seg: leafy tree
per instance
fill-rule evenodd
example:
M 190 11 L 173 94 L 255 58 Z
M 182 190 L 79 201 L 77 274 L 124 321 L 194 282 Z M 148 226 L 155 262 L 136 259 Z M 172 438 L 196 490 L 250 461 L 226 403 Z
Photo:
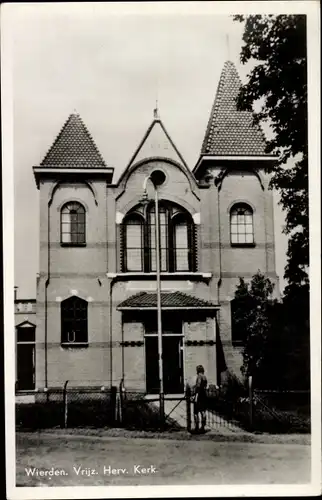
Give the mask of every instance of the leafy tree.
M 234 327 L 239 329 L 240 334 L 244 337 L 243 352 L 243 363 L 241 370 L 245 377 L 252 375 L 255 387 L 269 389 L 308 389 L 310 385 L 309 344 L 309 326 L 307 318 L 307 312 L 309 305 L 308 294 L 304 287 L 300 287 L 301 292 L 293 295 L 289 294 L 280 301 L 273 298 L 274 285 L 259 270 L 248 284 L 242 277 L 235 291 L 235 305 L 233 315 Z
M 256 63 L 249 74 L 247 83 L 241 87 L 237 103 L 240 110 L 252 110 L 254 102 L 259 105 L 259 110 L 255 115 L 255 122 L 268 122 L 272 131 L 272 136 L 267 145 L 267 152 L 278 154 L 278 159 L 272 173 L 271 186 L 279 191 L 282 209 L 286 212 L 286 221 L 284 232 L 289 235 L 285 276 L 289 283 L 284 292 L 289 293 L 289 287 L 308 285 L 309 245 L 308 200 L 308 141 L 307 118 L 307 69 L 306 46 L 306 15 L 252 15 L 245 17 L 237 14 L 233 19 L 244 23 L 243 44 L 241 51 L 241 63 L 251 62 Z
M 257 383 L 259 374 L 262 370 L 262 366 L 265 359 L 271 326 L 272 308 L 276 301 L 272 297 L 274 286 L 271 281 L 258 271 L 249 284 L 241 277 L 235 293 L 235 300 L 236 304 L 233 317 L 235 328 L 239 330 L 244 339 L 243 360 L 242 372 L 247 378 L 250 374 L 255 378 Z

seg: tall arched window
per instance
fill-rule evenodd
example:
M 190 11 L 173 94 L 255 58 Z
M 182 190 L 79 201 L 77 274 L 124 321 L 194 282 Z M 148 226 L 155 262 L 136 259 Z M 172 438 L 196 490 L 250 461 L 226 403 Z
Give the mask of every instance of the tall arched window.
M 194 250 L 195 246 L 194 225 L 191 215 L 179 206 L 161 201 L 159 208 L 160 226 L 160 260 L 162 272 L 189 271 L 195 271 L 195 254 Z M 137 206 L 130 212 L 124 220 L 123 229 L 123 269 L 128 272 L 133 271 L 152 272 L 156 272 L 155 207 L 153 203 L 147 207 Z
M 126 265 L 127 271 L 143 271 L 144 267 L 144 256 L 143 251 L 144 243 L 143 236 L 144 220 L 141 215 L 137 214 L 131 214 L 126 218 L 125 227 L 125 252 L 124 257 Z
M 73 296 L 61 302 L 61 341 L 62 345 L 73 346 L 86 346 L 88 343 L 88 302 L 76 296 Z
M 189 223 L 189 218 L 185 215 L 187 214 L 179 213 L 174 216 L 172 221 L 173 225 L 174 254 L 175 268 L 178 271 L 185 271 L 193 269 L 193 251 L 194 241 L 193 228 L 191 223 Z
M 254 244 L 253 212 L 250 206 L 246 204 L 237 204 L 232 207 L 230 214 L 230 236 L 232 245 L 250 245 Z
M 75 246 L 81 246 L 86 243 L 85 232 L 85 208 L 80 203 L 76 202 L 67 202 L 61 210 L 61 243 L 63 244 Z

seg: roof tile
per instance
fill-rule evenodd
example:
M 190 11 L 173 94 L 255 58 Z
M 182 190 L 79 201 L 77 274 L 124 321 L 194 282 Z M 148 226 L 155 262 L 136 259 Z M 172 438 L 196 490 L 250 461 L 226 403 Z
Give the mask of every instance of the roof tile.
M 41 167 L 56 168 L 106 168 L 106 165 L 93 139 L 78 113 L 73 113 L 68 118 L 45 157 L 41 163 Z
M 185 308 L 187 307 L 196 308 L 214 308 L 216 305 L 203 299 L 198 298 L 178 291 L 174 292 L 161 292 L 161 307 Z M 139 292 L 123 301 L 118 307 L 118 309 L 129 308 L 157 308 L 157 292 Z
M 238 111 L 236 101 L 239 91 L 241 85 L 241 81 L 235 66 L 231 61 L 227 61 L 224 65 L 219 82 L 215 99 L 211 112 L 207 128 L 202 147 L 201 154 L 247 156 L 256 155 L 265 155 L 266 140 L 262 130 L 259 125 L 253 125 L 253 113 L 250 111 Z

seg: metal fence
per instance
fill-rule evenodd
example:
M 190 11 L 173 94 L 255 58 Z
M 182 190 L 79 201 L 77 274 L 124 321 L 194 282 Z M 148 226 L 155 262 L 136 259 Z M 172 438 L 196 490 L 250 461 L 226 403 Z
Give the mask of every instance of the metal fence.
M 310 391 L 300 390 L 275 390 L 255 389 L 253 395 L 253 429 L 264 432 L 287 433 L 305 433 L 310 432 L 311 427 L 310 406 Z
M 147 396 L 146 392 L 132 389 L 126 390 L 122 380 L 118 392 L 116 405 L 117 409 L 117 419 L 120 426 L 130 429 L 153 431 L 165 430 L 168 431 L 180 430 L 182 427 L 172 413 L 176 410 L 176 415 L 178 415 L 177 407 L 185 398 L 179 398 L 170 411 L 164 410 L 163 420 L 160 413 L 160 399 L 158 393 L 154 396 Z M 186 428 L 186 415 L 184 410 L 182 417 L 184 420 L 184 425 Z
M 17 392 L 16 407 L 16 429 L 40 429 L 58 427 L 64 428 L 79 427 L 122 427 L 130 429 L 153 431 L 175 431 L 185 429 L 190 431 L 194 428 L 193 399 L 193 390 L 187 385 L 183 397 L 175 399 L 168 396 L 164 403 L 164 418 L 161 422 L 160 404 L 159 395 L 151 396 L 142 391 L 125 389 L 123 382 L 117 387 L 70 387 L 66 382 L 63 387 L 53 388 L 46 391 Z M 233 431 L 242 430 L 275 433 L 310 432 L 310 391 L 285 391 L 257 389 L 241 385 L 236 387 L 231 391 L 212 386 L 208 389 L 206 415 L 206 428 L 220 432 L 226 429 Z
M 43 391 L 26 393 L 26 391 L 17 398 L 16 407 L 16 427 L 22 429 L 38 429 L 58 427 L 96 427 L 96 428 L 115 425 L 116 415 L 116 387 L 109 388 L 95 387 L 78 388 L 76 387 L 69 387 L 66 383 L 63 387 L 53 388 Z
M 230 392 L 226 391 L 222 388 L 211 388 L 208 391 L 207 408 L 207 419 L 211 428 L 217 428 L 229 427 L 237 431 L 238 427 L 248 431 L 259 432 L 279 433 L 310 432 L 310 391 L 294 390 L 253 389 L 251 385 L 247 386 L 241 386 Z

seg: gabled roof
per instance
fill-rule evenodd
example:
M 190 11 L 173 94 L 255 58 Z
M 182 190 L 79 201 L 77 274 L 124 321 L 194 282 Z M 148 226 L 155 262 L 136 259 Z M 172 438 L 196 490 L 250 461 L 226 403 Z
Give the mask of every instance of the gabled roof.
M 83 121 L 78 113 L 72 113 L 67 120 L 41 163 L 41 167 L 54 168 L 106 168 L 106 165 L 94 141 Z
M 183 158 L 165 128 L 160 118 L 155 118 L 146 133 L 130 161 L 127 168 L 128 168 L 133 164 L 145 159 L 153 157 L 162 157 L 173 160 L 185 167 L 188 168 Z
M 235 66 L 231 61 L 227 61 L 224 65 L 219 82 L 215 99 L 211 112 L 201 151 L 201 155 L 212 155 L 257 156 L 266 155 L 265 149 L 266 143 L 263 132 L 259 126 L 253 124 L 253 113 L 250 111 L 238 111 L 236 101 L 239 91 L 241 85 L 241 81 Z
M 219 306 L 205 300 L 184 293 L 179 291 L 174 292 L 161 292 L 161 305 L 163 309 L 217 309 Z M 117 309 L 121 310 L 136 309 L 157 309 L 157 292 L 139 292 L 120 303 Z

